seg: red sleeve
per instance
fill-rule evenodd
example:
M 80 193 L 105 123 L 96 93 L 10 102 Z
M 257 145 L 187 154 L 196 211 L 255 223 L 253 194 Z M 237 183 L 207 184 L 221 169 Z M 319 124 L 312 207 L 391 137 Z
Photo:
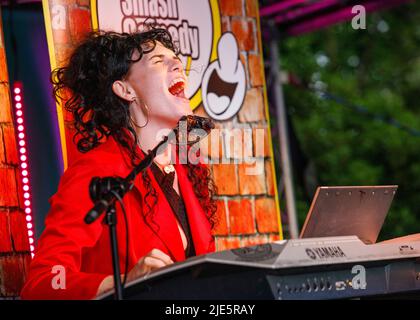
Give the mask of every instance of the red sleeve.
M 83 220 L 86 213 L 92 206 L 88 191 L 89 182 L 93 176 L 104 176 L 104 165 L 94 164 L 86 160 L 81 160 L 65 172 L 62 178 L 57 192 L 50 200 L 51 208 L 45 222 L 45 230 L 40 238 L 36 249 L 34 258 L 31 263 L 28 278 L 21 293 L 22 299 L 91 299 L 95 297 L 99 286 L 107 274 L 84 273 L 80 271 L 81 265 L 82 249 L 93 247 L 100 237 L 104 227 L 100 219 L 89 225 L 85 224 Z M 54 265 L 65 270 L 65 289 L 54 289 L 52 282 L 57 273 L 52 273 Z

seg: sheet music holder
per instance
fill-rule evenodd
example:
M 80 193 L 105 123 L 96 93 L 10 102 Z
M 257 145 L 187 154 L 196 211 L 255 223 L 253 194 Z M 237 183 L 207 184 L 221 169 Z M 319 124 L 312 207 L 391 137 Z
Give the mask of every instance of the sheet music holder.
M 359 237 L 364 243 L 369 244 L 375 243 L 377 239 L 398 187 L 397 185 L 392 185 L 388 186 L 342 186 L 328 187 L 326 186 L 318 187 L 299 238 L 329 237 L 336 236 L 348 236 L 355 235 Z

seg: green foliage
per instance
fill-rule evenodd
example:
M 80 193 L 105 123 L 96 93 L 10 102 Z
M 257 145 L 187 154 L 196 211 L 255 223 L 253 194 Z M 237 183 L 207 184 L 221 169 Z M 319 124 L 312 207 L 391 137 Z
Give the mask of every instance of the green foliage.
M 392 118 L 409 127 L 420 130 L 420 27 L 420 2 L 414 2 L 389 10 L 367 15 L 367 30 L 353 30 L 349 21 L 321 31 L 298 37 L 286 38 L 280 44 L 282 70 L 290 72 L 308 83 L 311 88 L 319 88 L 344 99 L 354 105 L 362 106 L 372 113 Z M 379 239 L 390 238 L 420 231 L 420 138 L 405 131 L 331 100 L 324 99 L 312 90 L 285 84 L 284 91 L 286 104 L 302 149 L 308 159 L 315 164 L 318 185 L 373 185 L 398 184 L 399 188 Z M 297 190 L 299 221 L 303 221 L 313 194 L 308 194 L 304 185 L 298 183 Z

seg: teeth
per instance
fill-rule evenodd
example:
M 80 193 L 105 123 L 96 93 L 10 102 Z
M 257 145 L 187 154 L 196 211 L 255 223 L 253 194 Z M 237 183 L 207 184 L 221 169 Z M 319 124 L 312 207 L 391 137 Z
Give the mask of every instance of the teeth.
M 174 85 L 180 82 L 184 83 L 185 82 L 183 78 L 177 78 L 173 80 L 172 80 L 169 86 L 169 88 L 173 87 Z

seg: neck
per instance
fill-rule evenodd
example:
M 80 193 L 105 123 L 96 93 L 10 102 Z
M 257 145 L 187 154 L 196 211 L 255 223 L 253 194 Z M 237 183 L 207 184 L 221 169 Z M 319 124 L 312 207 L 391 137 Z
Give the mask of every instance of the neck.
M 162 141 L 163 137 L 169 133 L 169 129 L 170 130 L 174 129 L 167 124 L 161 122 L 151 121 L 143 128 L 137 128 L 136 133 L 138 137 L 138 143 L 141 149 L 146 153 L 156 147 L 156 145 Z M 161 153 L 156 156 L 155 160 L 159 165 L 163 166 L 167 165 L 171 163 L 171 157 L 173 145 L 167 143 L 165 151 Z

